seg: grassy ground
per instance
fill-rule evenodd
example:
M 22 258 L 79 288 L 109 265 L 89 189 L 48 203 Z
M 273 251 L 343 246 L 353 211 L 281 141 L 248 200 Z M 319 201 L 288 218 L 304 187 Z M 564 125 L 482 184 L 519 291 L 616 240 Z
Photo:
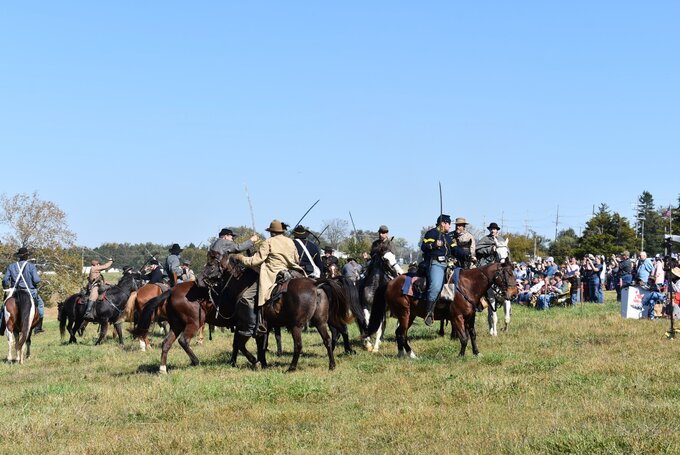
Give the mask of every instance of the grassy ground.
M 477 318 L 481 357 L 457 358 L 458 342 L 439 337 L 418 320 L 411 333 L 418 360 L 398 360 L 392 334 L 396 323 L 392 319 L 382 352 L 373 354 L 362 351 L 353 356 L 339 355 L 337 371 L 327 372 L 327 359 L 317 334 L 309 332 L 304 338 L 305 353 L 295 374 L 283 373 L 290 360 L 291 338 L 284 333 L 284 357 L 269 356 L 273 367 L 264 371 L 250 371 L 242 357 L 236 370 L 225 365 L 233 337 L 217 332 L 214 341 L 194 347 L 203 364 L 193 368 L 177 343 L 170 352 L 168 376 L 158 376 L 160 337 L 152 351 L 143 354 L 129 338 L 123 349 L 109 339 L 104 346 L 93 346 L 95 330 L 91 328 L 79 346 L 61 343 L 54 314 L 48 314 L 47 332 L 35 337 L 32 357 L 23 366 L 0 364 L 0 405 L 5 414 L 0 423 L 0 453 L 315 453 L 680 453 L 678 406 L 680 402 L 679 341 L 668 341 L 663 337 L 669 321 L 624 321 L 610 295 L 605 305 L 588 305 L 582 308 L 557 308 L 542 312 L 515 306 L 510 332 L 492 338 L 485 332 L 486 317 Z

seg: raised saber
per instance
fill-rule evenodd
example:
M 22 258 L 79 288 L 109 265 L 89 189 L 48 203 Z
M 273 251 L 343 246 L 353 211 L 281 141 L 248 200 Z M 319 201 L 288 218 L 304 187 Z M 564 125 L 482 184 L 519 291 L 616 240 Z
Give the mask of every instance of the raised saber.
M 293 229 L 299 225 L 310 211 L 313 209 L 318 202 L 320 202 L 320 199 L 319 199 L 309 208 L 295 225 L 293 225 Z
M 256 227 L 254 213 L 254 212 L 250 195 L 248 189 L 247 185 L 245 185 L 245 190 L 249 207 L 251 218 L 253 233 L 253 234 L 257 234 Z
M 353 227 L 353 232 L 355 243 L 357 239 L 357 232 L 355 224 L 350 210 L 349 212 L 350 220 L 351 220 Z

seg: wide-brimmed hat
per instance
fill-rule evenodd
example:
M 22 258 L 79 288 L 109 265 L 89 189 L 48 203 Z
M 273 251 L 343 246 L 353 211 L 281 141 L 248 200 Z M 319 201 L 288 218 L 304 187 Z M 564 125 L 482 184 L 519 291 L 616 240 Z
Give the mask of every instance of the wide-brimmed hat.
M 468 224 L 465 218 L 461 217 L 457 217 L 459 218 L 456 218 L 455 223 L 457 225 L 466 225 Z
M 297 225 L 299 226 L 296 226 L 292 233 L 293 233 L 294 237 L 300 238 L 303 239 L 307 238 L 309 233 L 307 229 L 303 226 L 301 225 Z
M 225 235 L 229 235 L 234 236 L 234 234 L 232 230 L 227 228 L 224 228 L 219 232 L 218 237 L 221 237 Z
M 149 262 L 150 265 L 160 265 L 158 260 L 154 258 L 155 259 L 151 259 Z
M 441 214 L 437 219 L 437 225 L 438 225 L 443 222 L 447 223 L 451 223 L 451 218 L 449 215 Z
M 500 228 L 497 223 L 493 222 L 486 228 L 489 230 L 493 229 L 500 230 Z
M 16 253 L 15 252 L 15 256 L 28 256 L 29 254 L 29 250 L 25 247 L 20 247 Z
M 178 246 L 180 245 L 175 243 L 172 246 L 168 251 L 173 254 L 178 254 L 182 252 L 184 250 Z
M 122 269 L 122 273 L 125 274 L 133 269 L 131 266 L 124 266 Z
M 680 267 L 675 267 L 671 269 L 671 274 L 675 275 L 676 277 L 680 278 Z
M 328 252 L 331 253 L 335 250 L 330 246 L 325 246 L 324 248 L 324 252 Z
M 389 232 L 389 228 L 385 225 L 381 225 L 378 230 L 378 233 L 387 233 Z
M 271 233 L 281 233 L 285 232 L 285 230 L 283 226 L 283 224 L 280 220 L 274 219 L 270 224 L 269 228 L 265 229 L 267 231 Z

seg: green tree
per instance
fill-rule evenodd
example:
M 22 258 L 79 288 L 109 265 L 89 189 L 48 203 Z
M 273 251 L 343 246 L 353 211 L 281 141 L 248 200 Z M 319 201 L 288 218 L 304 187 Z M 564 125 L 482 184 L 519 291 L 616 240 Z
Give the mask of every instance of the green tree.
M 545 246 L 545 238 L 536 234 L 535 232 L 530 231 L 529 235 L 509 233 L 505 236 L 508 241 L 508 247 L 510 251 L 511 259 L 516 262 L 526 261 L 534 256 L 534 249 L 536 249 L 536 256 L 544 256 L 546 251 Z
M 635 251 L 636 242 L 634 230 L 630 226 L 626 218 L 617 213 L 611 213 L 608 206 L 603 203 L 595 214 L 587 223 L 582 235 L 574 252 L 577 257 L 581 257 L 587 254 L 600 254 L 608 257 L 612 254 L 617 254 L 624 250 Z
M 664 221 L 662 216 L 656 208 L 652 194 L 647 191 L 643 191 L 643 193 L 639 196 L 638 201 L 637 219 L 638 219 L 637 233 L 641 241 L 641 247 L 651 255 L 663 252 Z
M 556 239 L 551 243 L 548 249 L 548 254 L 553 257 L 558 264 L 568 258 L 573 256 L 579 240 L 578 236 L 572 228 L 568 228 L 559 232 Z

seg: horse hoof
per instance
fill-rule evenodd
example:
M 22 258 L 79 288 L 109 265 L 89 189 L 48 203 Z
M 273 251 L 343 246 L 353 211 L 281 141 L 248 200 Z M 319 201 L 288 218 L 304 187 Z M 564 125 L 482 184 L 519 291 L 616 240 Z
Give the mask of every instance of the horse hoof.
M 287 372 L 288 373 L 292 373 L 296 371 L 296 368 L 292 368 L 292 367 L 288 369 Z
M 198 340 L 197 343 L 199 345 L 203 345 L 203 340 Z
M 405 357 L 405 352 L 403 351 L 399 351 L 397 357 L 397 358 L 401 358 Z
M 162 374 L 167 375 L 167 367 L 165 365 L 161 365 L 159 368 L 159 374 Z
M 260 362 L 256 362 L 251 365 L 252 370 L 257 371 L 261 370 L 262 368 Z
M 408 355 L 410 359 L 418 359 L 418 358 L 414 352 L 412 350 Z

